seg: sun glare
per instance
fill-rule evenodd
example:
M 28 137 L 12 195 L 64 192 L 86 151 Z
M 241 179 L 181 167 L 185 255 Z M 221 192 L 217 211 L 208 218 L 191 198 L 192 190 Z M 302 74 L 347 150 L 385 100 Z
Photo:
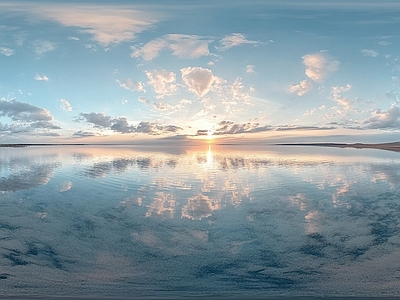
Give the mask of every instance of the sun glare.
M 214 136 L 212 131 L 208 131 L 207 134 L 207 136 L 206 137 L 208 142 L 212 142 L 210 141 L 214 140 Z

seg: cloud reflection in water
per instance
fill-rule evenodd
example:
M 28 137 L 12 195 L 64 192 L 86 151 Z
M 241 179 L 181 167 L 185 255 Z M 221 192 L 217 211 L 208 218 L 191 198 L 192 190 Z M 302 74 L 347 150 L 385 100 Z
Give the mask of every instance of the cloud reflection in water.
M 0 280 L 0 286 L 10 292 L 14 278 L 21 282 L 34 281 L 35 287 L 72 291 L 82 284 L 93 291 L 101 291 L 105 285 L 111 293 L 131 289 L 133 284 L 137 290 L 206 291 L 265 291 L 272 294 L 276 292 L 332 293 L 378 295 L 383 291 L 397 292 L 397 260 L 399 254 L 400 238 L 399 168 L 400 158 L 394 153 L 340 149 L 333 153 L 328 149 L 308 149 L 311 153 L 296 148 L 286 149 L 268 147 L 253 151 L 233 147 L 228 149 L 211 146 L 200 149 L 188 149 L 185 154 L 145 151 L 131 147 L 47 148 L 56 155 L 46 157 L 29 156 L 30 149 L 24 149 L 27 160 L 16 160 L 11 154 L 3 155 L 0 187 L 7 191 L 0 194 L 3 217 L 0 223 L 0 264 L 6 279 Z M 50 285 L 42 278 L 53 278 Z M 26 190 L 35 186 L 38 190 Z
M 36 165 L 38 164 L 31 165 L 24 170 L 17 173 L 14 173 L 5 178 L 4 177 L 0 179 L 0 191 L 6 192 L 10 191 L 13 192 L 24 189 L 28 189 L 47 184 L 50 180 L 54 173 L 54 169 L 60 166 L 58 163 L 45 163 Z

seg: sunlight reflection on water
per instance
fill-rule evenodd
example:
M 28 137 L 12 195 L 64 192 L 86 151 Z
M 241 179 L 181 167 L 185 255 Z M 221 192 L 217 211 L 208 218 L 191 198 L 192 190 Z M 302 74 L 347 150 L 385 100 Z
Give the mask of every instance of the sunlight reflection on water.
M 400 241 L 400 154 L 386 151 L 300 147 L 268 147 L 250 151 L 243 148 L 208 145 L 203 148 L 191 148 L 181 152 L 129 147 L 35 147 L 16 149 L 1 149 L 0 174 L 0 242 L 1 248 L 0 295 L 23 294 L 51 294 L 146 295 L 151 292 L 160 297 L 170 295 L 252 295 L 256 296 L 285 295 L 400 295 L 398 261 Z

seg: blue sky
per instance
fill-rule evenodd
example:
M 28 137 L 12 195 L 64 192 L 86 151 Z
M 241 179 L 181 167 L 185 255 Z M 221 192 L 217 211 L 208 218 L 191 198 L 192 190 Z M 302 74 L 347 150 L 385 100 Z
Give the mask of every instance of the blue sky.
M 396 1 L 234 1 L 118 1 L 0 1 L 0 138 L 3 143 L 24 142 L 96 142 L 103 143 L 114 142 L 137 143 L 155 140 L 170 142 L 221 139 L 240 142 L 257 141 L 267 142 L 292 141 L 382 142 L 399 140 L 400 120 L 400 62 L 399 43 L 400 3 Z

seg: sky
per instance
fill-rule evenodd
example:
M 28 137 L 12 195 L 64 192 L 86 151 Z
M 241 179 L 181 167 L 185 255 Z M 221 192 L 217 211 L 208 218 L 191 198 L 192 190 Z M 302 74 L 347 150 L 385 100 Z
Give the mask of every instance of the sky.
M 175 0 L 33 1 L 0 1 L 0 143 L 145 143 L 149 142 L 172 143 L 186 143 L 195 141 L 248 143 L 299 142 L 387 142 L 400 140 L 400 2 L 383 0 L 313 1 L 294 0 L 200 1 Z

